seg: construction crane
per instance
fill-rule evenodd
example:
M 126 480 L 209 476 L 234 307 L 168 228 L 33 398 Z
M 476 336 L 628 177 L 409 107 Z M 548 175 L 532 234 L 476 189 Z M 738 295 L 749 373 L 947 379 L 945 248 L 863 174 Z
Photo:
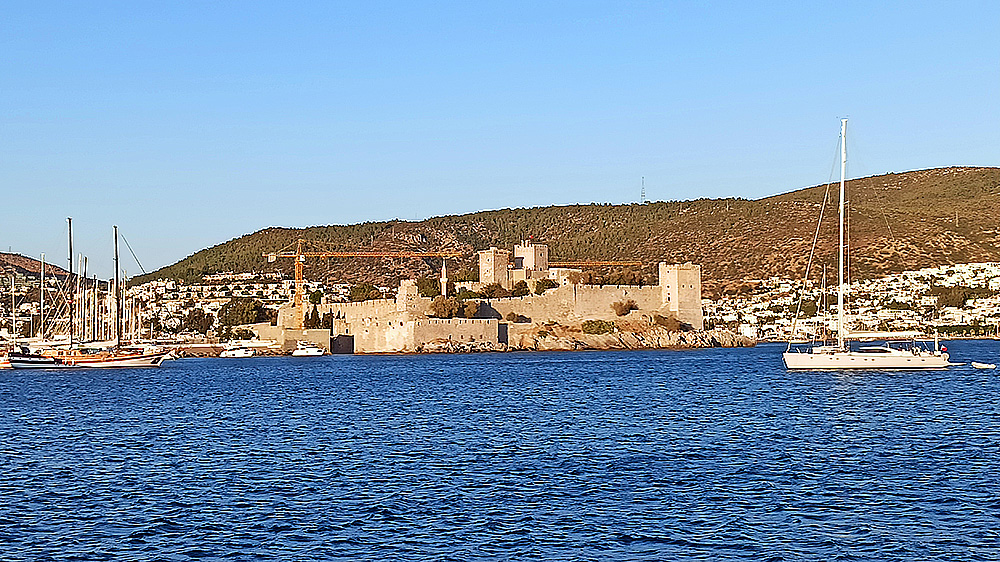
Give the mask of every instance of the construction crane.
M 292 244 L 277 252 L 262 254 L 270 264 L 281 258 L 291 258 L 295 260 L 295 291 L 293 299 L 293 305 L 295 309 L 295 326 L 299 329 L 304 329 L 304 303 L 303 299 L 304 287 L 303 269 L 307 258 L 415 258 L 438 257 L 443 258 L 442 269 L 443 278 L 446 272 L 444 261 L 450 257 L 458 257 L 463 255 L 459 252 L 370 251 L 328 251 L 303 249 L 304 244 L 316 243 L 302 239 L 297 239 L 294 251 L 290 251 Z
M 643 262 L 637 261 L 564 261 L 560 262 L 548 262 L 549 267 L 588 267 L 611 266 L 643 266 Z

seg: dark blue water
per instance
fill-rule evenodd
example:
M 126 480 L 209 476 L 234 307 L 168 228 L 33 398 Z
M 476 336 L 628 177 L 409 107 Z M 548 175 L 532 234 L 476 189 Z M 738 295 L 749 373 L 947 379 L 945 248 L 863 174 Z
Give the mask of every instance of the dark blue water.
M 179 360 L 160 369 L 76 372 L 0 371 L 0 560 L 267 560 L 521 560 L 640 560 L 691 559 L 817 560 L 1000 559 L 1000 373 L 958 368 L 946 372 L 788 373 L 781 367 L 779 345 L 753 349 L 643 352 Z M 951 342 L 954 360 L 998 360 L 1000 342 Z

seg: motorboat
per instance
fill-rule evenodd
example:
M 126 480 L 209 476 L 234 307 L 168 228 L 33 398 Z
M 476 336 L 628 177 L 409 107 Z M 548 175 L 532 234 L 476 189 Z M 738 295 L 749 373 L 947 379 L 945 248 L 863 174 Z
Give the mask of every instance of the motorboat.
M 240 358 L 251 357 L 255 355 L 255 351 L 253 348 L 242 346 L 235 346 L 233 347 L 228 347 L 220 353 L 219 357 L 224 358 Z
M 291 356 L 302 357 L 321 356 L 325 354 L 325 350 L 322 348 L 312 343 L 299 341 L 296 346 L 296 349 L 291 352 Z
M 996 364 L 984 363 L 974 361 L 969 364 L 975 369 L 988 370 L 996 369 Z

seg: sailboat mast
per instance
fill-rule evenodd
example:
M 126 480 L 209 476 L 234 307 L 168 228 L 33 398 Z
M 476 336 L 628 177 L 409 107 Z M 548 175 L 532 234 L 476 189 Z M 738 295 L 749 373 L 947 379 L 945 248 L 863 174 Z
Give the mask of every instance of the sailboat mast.
M 16 350 L 16 344 L 17 334 L 16 325 L 16 314 L 15 291 L 14 282 L 15 284 L 15 277 L 12 273 L 10 276 L 11 292 L 11 350 Z
M 67 279 L 68 293 L 68 301 L 67 306 L 69 313 L 69 345 L 71 349 L 73 345 L 74 329 L 74 310 L 75 292 L 76 288 L 73 284 L 73 246 L 72 223 L 72 217 L 67 217 L 68 229 L 68 256 L 69 274 Z
M 119 259 L 118 228 L 115 224 L 114 228 L 114 295 L 115 317 L 115 336 L 116 340 L 115 347 L 117 350 L 121 344 L 121 309 L 119 273 Z
M 844 282 L 845 272 L 845 252 L 844 248 L 845 236 L 844 218 L 845 198 L 845 184 L 847 155 L 846 146 L 847 118 L 842 120 L 841 143 L 841 177 L 839 195 L 839 276 L 838 299 L 838 347 L 842 349 L 844 345 L 845 328 L 844 323 L 844 308 L 845 286 Z
M 44 342 L 45 312 L 44 294 L 45 284 L 45 254 L 41 252 L 40 261 L 40 286 L 39 305 L 40 319 L 39 334 Z
M 81 336 L 81 340 L 88 340 L 88 310 L 87 301 L 88 303 L 87 292 L 88 258 L 83 255 L 82 262 L 82 284 L 80 287 L 80 299 L 81 297 L 80 308 L 81 324 L 80 328 Z

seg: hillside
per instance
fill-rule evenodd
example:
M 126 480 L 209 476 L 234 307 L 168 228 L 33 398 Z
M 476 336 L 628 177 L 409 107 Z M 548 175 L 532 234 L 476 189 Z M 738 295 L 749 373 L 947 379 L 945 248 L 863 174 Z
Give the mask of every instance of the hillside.
M 3 275 L 18 274 L 37 277 L 41 269 L 41 261 L 14 253 L 6 253 L 0 252 L 0 271 Z M 62 268 L 46 262 L 45 266 L 46 276 L 55 275 L 59 277 L 66 277 L 69 273 Z
M 550 246 L 550 260 L 641 260 L 647 263 L 646 274 L 653 275 L 656 261 L 701 263 L 706 289 L 711 292 L 731 287 L 745 280 L 780 276 L 796 278 L 803 274 L 827 184 L 757 200 L 733 199 L 706 199 L 623 205 L 579 205 L 488 211 L 456 216 L 437 217 L 418 222 L 394 221 L 297 229 L 272 227 L 202 250 L 177 263 L 137 279 L 174 278 L 193 280 L 206 272 L 291 270 L 291 261 L 268 264 L 261 254 L 285 247 L 299 238 L 321 241 L 342 250 L 461 250 L 466 256 L 457 266 L 475 269 L 475 251 L 492 246 L 508 248 L 529 236 Z M 883 175 L 849 180 L 851 268 L 853 276 L 863 278 L 935 265 L 976 261 L 1000 261 L 1000 168 L 952 167 Z M 441 262 L 433 260 L 354 259 L 309 262 L 308 278 L 393 284 L 403 277 L 433 275 Z M 829 197 L 816 260 L 820 267 L 828 263 L 831 280 L 836 270 L 837 182 L 829 186 Z

